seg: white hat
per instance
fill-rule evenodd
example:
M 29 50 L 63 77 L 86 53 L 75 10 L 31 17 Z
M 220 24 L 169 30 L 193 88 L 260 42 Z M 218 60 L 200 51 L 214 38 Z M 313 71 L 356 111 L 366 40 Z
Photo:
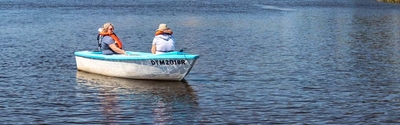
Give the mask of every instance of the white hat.
M 170 29 L 166 26 L 168 25 L 163 23 L 161 24 L 160 24 L 158 29 L 156 30 L 165 30 Z

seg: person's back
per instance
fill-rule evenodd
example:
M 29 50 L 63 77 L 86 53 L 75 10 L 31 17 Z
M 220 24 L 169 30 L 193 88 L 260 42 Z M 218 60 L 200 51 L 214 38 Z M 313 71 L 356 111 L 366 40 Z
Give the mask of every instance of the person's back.
M 156 32 L 155 35 L 154 39 L 153 39 L 151 52 L 154 54 L 159 54 L 163 53 L 170 52 L 174 51 L 175 47 L 175 42 L 173 36 L 172 38 L 172 33 L 173 33 L 171 29 L 166 26 L 168 25 L 164 24 L 160 24 L 159 27 Z
M 174 40 L 172 36 L 168 34 L 163 34 L 155 36 L 153 40 L 153 44 L 155 44 L 157 49 L 155 50 L 158 52 L 170 52 L 174 51 L 175 47 L 173 46 L 175 45 Z

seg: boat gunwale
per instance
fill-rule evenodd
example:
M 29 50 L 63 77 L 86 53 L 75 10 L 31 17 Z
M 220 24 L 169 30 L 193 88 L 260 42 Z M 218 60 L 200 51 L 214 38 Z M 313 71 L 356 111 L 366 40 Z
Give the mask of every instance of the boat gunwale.
M 74 53 L 75 56 L 84 58 L 100 60 L 115 61 L 133 61 L 138 60 L 136 61 L 143 60 L 163 60 L 180 59 L 191 60 L 195 60 L 200 57 L 198 55 L 194 55 L 182 52 L 177 52 L 177 51 L 169 53 L 156 55 L 149 53 L 137 52 L 127 51 L 128 54 L 133 54 L 133 56 L 119 55 L 118 54 L 110 55 L 104 55 L 100 53 L 102 52 L 90 51 L 78 51 Z M 136 54 L 141 54 L 137 56 L 134 56 Z

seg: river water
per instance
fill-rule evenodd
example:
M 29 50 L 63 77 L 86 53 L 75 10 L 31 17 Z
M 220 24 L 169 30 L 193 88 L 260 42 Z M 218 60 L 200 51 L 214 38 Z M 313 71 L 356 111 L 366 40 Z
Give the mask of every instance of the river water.
M 386 124 L 395 124 L 400 122 L 400 5 L 380 2 L 373 0 L 337 0 L 333 1 L 317 0 L 152 0 L 0 0 L 1 34 L 0 109 L 0 123 L 5 124 L 185 124 Z M 115 24 L 115 31 L 123 42 L 126 50 L 149 52 L 154 32 L 160 23 L 167 23 L 174 33 L 178 48 L 201 56 L 184 82 L 171 82 L 132 80 L 109 77 L 77 71 L 73 52 L 96 49 L 96 40 L 97 31 L 106 21 Z

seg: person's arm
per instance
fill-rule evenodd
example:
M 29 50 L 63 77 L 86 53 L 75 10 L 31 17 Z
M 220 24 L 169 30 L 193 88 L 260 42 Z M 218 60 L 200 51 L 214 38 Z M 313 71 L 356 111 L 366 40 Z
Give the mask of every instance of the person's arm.
M 109 47 L 115 52 L 119 54 L 125 54 L 127 53 L 123 50 L 119 48 L 114 44 L 109 44 Z
M 151 50 L 152 54 L 156 54 L 156 45 L 154 44 L 152 44 L 152 46 Z
M 152 54 L 156 54 L 157 46 L 156 48 L 157 40 L 157 36 L 153 38 L 151 52 Z

